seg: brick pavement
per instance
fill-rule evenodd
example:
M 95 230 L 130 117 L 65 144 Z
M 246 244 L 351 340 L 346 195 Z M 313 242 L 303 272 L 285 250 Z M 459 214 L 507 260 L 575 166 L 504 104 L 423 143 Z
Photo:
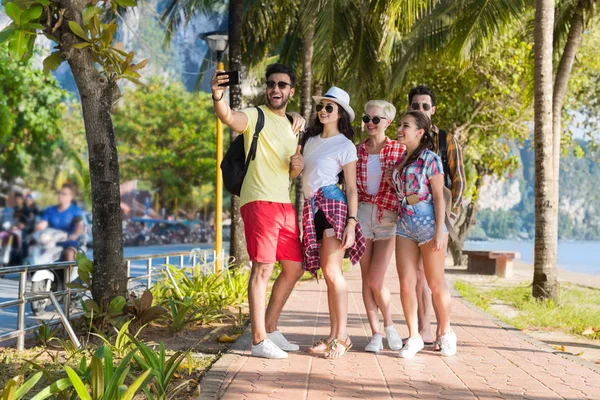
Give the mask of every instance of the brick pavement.
M 600 368 L 589 366 L 553 353 L 553 349 L 492 318 L 456 296 L 453 300 L 453 326 L 459 340 L 458 355 L 447 359 L 432 351 L 423 351 L 413 360 L 400 359 L 396 352 L 386 349 L 376 355 L 364 352 L 370 333 L 362 300 L 360 272 L 358 266 L 345 275 L 349 284 L 349 331 L 355 347 L 342 359 L 329 360 L 304 352 L 315 340 L 328 334 L 328 323 L 326 289 L 324 282 L 313 281 L 298 285 L 289 300 L 281 317 L 279 327 L 289 340 L 301 344 L 300 352 L 291 353 L 287 360 L 268 360 L 249 357 L 248 336 L 230 353 L 227 367 L 215 365 L 219 379 L 211 378 L 210 389 L 205 379 L 201 384 L 202 398 L 243 399 L 399 399 L 417 398 L 422 399 L 600 399 Z M 394 319 L 403 337 L 408 335 L 402 316 L 397 275 L 391 263 L 387 276 L 388 285 L 393 294 Z

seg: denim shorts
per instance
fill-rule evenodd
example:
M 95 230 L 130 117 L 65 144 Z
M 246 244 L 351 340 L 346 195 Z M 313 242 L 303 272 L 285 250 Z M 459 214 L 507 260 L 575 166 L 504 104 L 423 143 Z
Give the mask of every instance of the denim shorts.
M 359 202 L 357 217 L 361 227 L 365 239 L 376 241 L 379 240 L 393 238 L 396 232 L 396 225 L 398 218 L 398 213 L 385 210 L 383 213 L 381 221 L 378 220 L 378 206 L 372 203 L 366 202 Z
M 420 246 L 432 240 L 436 231 L 436 226 L 434 205 L 431 203 L 421 202 L 410 206 L 412 205 L 405 205 L 404 208 L 415 212 L 412 216 L 405 212 L 402 215 L 398 220 L 396 228 L 396 235 L 407 238 L 414 241 Z M 446 227 L 444 225 L 444 232 L 447 233 Z

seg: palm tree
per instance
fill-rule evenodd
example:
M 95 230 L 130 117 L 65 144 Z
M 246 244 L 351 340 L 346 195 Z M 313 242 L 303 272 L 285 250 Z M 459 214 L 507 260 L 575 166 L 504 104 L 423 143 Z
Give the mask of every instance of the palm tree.
M 558 286 L 556 281 L 557 221 L 555 210 L 558 205 L 553 194 L 555 184 L 553 178 L 553 149 L 552 118 L 553 68 L 552 64 L 553 54 L 554 0 L 536 0 L 535 21 L 535 33 L 534 52 L 535 56 L 534 133 L 536 170 L 535 175 L 535 214 L 536 218 L 533 293 L 534 297 L 557 299 Z
M 536 29 L 534 38 L 536 45 L 542 40 L 539 21 L 548 22 L 547 16 L 542 17 L 539 13 L 540 8 L 546 13 L 551 13 L 554 45 L 549 47 L 559 61 L 554 80 L 552 95 L 552 170 L 549 175 L 544 173 L 545 178 L 536 175 L 536 258 L 533 285 L 533 295 L 538 298 L 550 297 L 556 299 L 557 290 L 556 275 L 556 264 L 559 184 L 563 106 L 574 61 L 586 25 L 594 16 L 597 0 L 558 0 L 549 12 L 549 1 L 515 0 L 505 0 L 492 2 L 481 0 L 463 0 L 461 1 L 441 1 L 433 16 L 438 19 L 451 17 L 452 22 L 448 23 L 449 28 L 443 32 L 449 35 L 450 51 L 458 55 L 476 55 L 484 52 L 487 45 L 502 30 L 505 25 L 535 5 L 536 9 L 535 21 L 532 21 Z M 542 112 L 536 100 L 536 157 L 545 157 L 537 143 L 542 140 L 542 132 L 548 132 L 547 127 L 538 125 L 549 120 L 540 120 L 537 114 Z M 535 69 L 536 77 L 546 79 L 553 76 L 546 71 L 542 74 L 537 63 Z M 539 99 L 541 87 L 535 81 L 536 99 Z M 552 198 L 546 199 L 546 185 L 550 187 Z M 539 50 L 534 52 L 537 56 L 535 62 L 541 63 Z M 537 186 L 543 178 L 547 180 L 538 191 Z M 544 236 L 538 245 L 538 235 Z M 545 61 L 552 67 L 551 58 Z

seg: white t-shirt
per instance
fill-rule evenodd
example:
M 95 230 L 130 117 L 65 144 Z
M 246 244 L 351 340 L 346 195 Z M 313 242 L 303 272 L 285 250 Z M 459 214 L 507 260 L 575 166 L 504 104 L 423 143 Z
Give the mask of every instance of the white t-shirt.
M 319 188 L 338 183 L 338 175 L 342 170 L 344 165 L 357 160 L 357 152 L 355 144 L 347 138 L 342 133 L 332 137 L 324 138 L 317 136 L 309 138 L 304 147 L 303 152 L 304 165 L 303 176 L 303 190 L 305 198 L 309 198 L 313 196 Z
M 378 193 L 382 177 L 381 165 L 380 154 L 368 154 L 367 171 L 367 186 L 366 190 L 369 195 L 375 195 Z

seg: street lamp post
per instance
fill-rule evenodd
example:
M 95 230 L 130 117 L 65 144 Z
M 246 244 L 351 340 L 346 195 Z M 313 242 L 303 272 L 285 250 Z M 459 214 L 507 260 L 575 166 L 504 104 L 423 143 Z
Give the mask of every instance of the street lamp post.
M 215 219 L 215 250 L 217 257 L 215 260 L 215 268 L 216 272 L 220 272 L 222 267 L 222 259 L 218 257 L 222 251 L 222 212 L 223 190 L 223 184 L 222 175 L 220 169 L 220 165 L 223 158 L 223 125 L 219 118 L 217 118 L 216 137 L 217 144 L 216 157 L 216 196 Z M 201 35 L 201 39 L 205 40 L 210 50 L 216 53 L 218 62 L 217 69 L 224 70 L 224 65 L 222 59 L 224 54 L 227 49 L 228 41 L 228 37 L 227 32 L 209 32 Z

